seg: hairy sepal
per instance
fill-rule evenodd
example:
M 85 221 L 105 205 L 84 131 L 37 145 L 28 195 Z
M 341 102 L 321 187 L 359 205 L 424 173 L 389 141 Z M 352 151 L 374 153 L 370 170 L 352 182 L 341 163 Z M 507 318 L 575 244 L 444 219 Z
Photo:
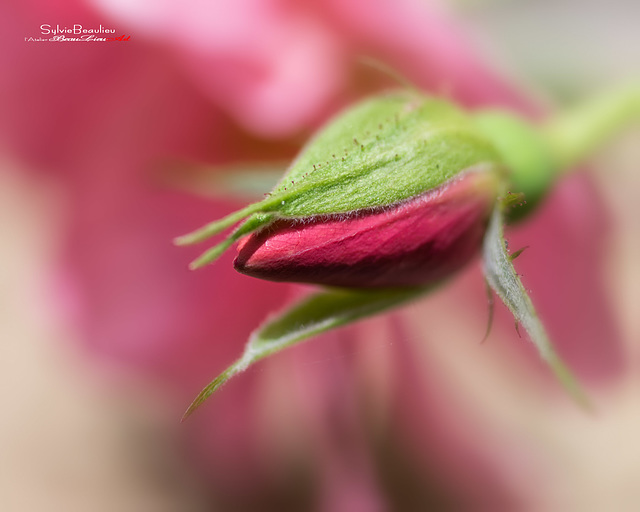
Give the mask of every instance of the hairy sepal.
M 290 346 L 332 329 L 352 323 L 360 319 L 386 311 L 418 297 L 427 292 L 429 288 L 417 288 L 392 290 L 364 291 L 333 289 L 318 292 L 295 304 L 269 319 L 251 335 L 242 356 L 202 390 L 184 414 L 183 421 L 191 414 L 212 394 L 233 376 L 245 370 L 255 362 Z
M 492 214 L 484 240 L 483 249 L 484 271 L 487 282 L 497 294 L 513 315 L 517 323 L 525 329 L 534 345 L 537 349 L 541 358 L 549 365 L 552 371 L 566 390 L 578 404 L 585 408 L 590 408 L 589 400 L 571 371 L 557 354 L 533 306 L 532 302 L 520 280 L 512 264 L 513 259 L 507 250 L 503 234 L 504 216 L 498 206 Z

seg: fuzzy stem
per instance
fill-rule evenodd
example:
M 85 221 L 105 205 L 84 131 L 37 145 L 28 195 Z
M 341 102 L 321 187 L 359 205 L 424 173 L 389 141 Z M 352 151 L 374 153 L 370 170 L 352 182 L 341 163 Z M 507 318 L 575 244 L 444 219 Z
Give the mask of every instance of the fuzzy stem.
M 635 83 L 629 86 L 611 91 L 566 112 L 561 113 L 551 119 L 544 128 L 544 133 L 555 155 L 557 165 L 560 173 L 565 173 L 606 144 L 611 138 L 631 125 L 640 121 L 640 83 Z

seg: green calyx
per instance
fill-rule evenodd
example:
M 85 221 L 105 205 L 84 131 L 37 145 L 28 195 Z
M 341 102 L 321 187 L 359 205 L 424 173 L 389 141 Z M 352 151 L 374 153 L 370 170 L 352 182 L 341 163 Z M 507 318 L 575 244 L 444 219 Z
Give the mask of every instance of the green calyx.
M 509 172 L 508 185 L 511 193 L 521 195 L 522 199 L 509 209 L 506 216 L 509 222 L 517 221 L 527 216 L 537 207 L 554 184 L 558 174 L 551 148 L 540 132 L 534 125 L 522 118 L 508 112 L 497 110 L 480 111 L 474 118 L 475 122 L 482 134 L 492 141 Z
M 448 102 L 406 91 L 396 93 L 367 100 L 337 118 L 306 146 L 272 194 L 282 196 L 286 203 L 278 207 L 281 215 L 294 217 L 351 212 L 355 210 L 392 205 L 437 187 L 463 170 L 479 164 L 495 164 L 499 157 L 489 142 L 479 135 L 464 112 Z
M 481 111 L 472 116 L 479 130 L 495 147 L 509 172 L 509 188 L 512 193 L 521 194 L 525 201 L 509 211 L 506 218 L 509 223 L 529 215 L 540 203 L 558 179 L 596 152 L 619 132 L 640 120 L 640 84 L 632 84 L 609 92 L 584 103 L 561 112 L 540 123 L 536 124 L 512 113 L 495 109 Z

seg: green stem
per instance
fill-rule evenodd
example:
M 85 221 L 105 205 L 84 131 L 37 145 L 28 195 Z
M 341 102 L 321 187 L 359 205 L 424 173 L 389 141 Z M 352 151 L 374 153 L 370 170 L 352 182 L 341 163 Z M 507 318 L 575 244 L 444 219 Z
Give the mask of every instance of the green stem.
M 555 155 L 557 167 L 560 173 L 565 173 L 606 144 L 611 138 L 631 125 L 640 121 L 640 83 L 635 83 L 629 86 L 611 91 L 568 111 L 560 113 L 551 119 L 543 129 L 546 137 Z

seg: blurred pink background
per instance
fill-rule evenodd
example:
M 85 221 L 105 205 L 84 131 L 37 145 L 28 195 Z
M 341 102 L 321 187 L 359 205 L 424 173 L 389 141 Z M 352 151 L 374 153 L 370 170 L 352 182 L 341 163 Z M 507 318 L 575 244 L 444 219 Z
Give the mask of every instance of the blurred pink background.
M 499 1 L 432 2 L 243 0 L 234 2 L 86 0 L 28 1 L 0 5 L 3 47 L 0 56 L 0 228 L 3 241 L 0 274 L 0 510 L 195 511 L 634 510 L 640 502 L 640 411 L 638 404 L 640 233 L 637 226 L 640 148 L 637 129 L 595 156 L 591 170 L 565 180 L 533 220 L 508 232 L 511 247 L 531 246 L 516 264 L 561 354 L 578 373 L 597 405 L 597 414 L 587 415 L 566 398 L 526 340 L 518 338 L 509 314 L 499 306 L 492 336 L 481 346 L 488 309 L 478 263 L 430 297 L 394 314 L 371 319 L 280 353 L 235 378 L 184 425 L 177 421 L 200 388 L 238 356 L 249 334 L 263 318 L 306 289 L 263 282 L 233 273 L 230 253 L 208 268 L 191 273 L 186 266 L 200 248 L 174 248 L 170 240 L 244 203 L 214 190 L 186 191 L 204 180 L 204 167 L 285 166 L 316 127 L 344 105 L 395 83 L 358 60 L 367 55 L 388 64 L 431 93 L 447 95 L 470 107 L 500 105 L 535 114 L 633 77 L 640 66 L 640 39 L 631 21 L 640 17 L 636 3 Z M 36 42 L 41 24 L 115 27 L 129 42 Z

